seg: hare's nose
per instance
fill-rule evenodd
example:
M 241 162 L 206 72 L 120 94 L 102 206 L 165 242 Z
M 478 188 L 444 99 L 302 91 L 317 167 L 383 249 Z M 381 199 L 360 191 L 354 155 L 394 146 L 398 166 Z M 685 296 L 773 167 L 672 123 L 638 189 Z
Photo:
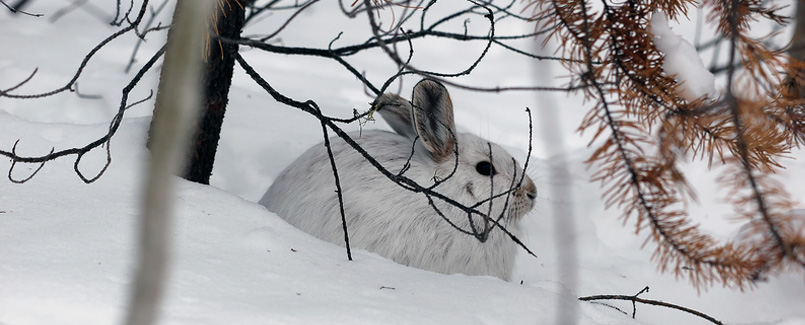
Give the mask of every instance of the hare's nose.
M 531 200 L 535 200 L 537 196 L 537 189 L 535 185 L 531 179 L 527 177 L 526 182 L 526 184 L 522 185 L 526 196 Z

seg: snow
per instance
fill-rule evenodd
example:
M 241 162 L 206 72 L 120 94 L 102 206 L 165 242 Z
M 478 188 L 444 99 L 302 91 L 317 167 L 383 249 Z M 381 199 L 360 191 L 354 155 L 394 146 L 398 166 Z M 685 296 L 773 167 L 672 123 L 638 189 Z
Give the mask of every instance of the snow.
M 705 320 L 665 308 L 637 305 L 636 319 L 631 318 L 631 302 L 607 301 L 630 315 L 601 304 L 577 302 L 579 296 L 602 294 L 635 294 L 647 285 L 651 290 L 640 297 L 685 305 L 732 324 L 805 324 L 805 287 L 801 273 L 779 275 L 747 292 L 715 287 L 700 294 L 685 281 L 658 272 L 650 260 L 653 244 L 642 247 L 646 235 L 635 236 L 629 222 L 624 228 L 616 210 L 604 210 L 599 186 L 588 182 L 589 172 L 581 162 L 590 154 L 574 130 L 585 110 L 579 98 L 554 95 L 556 106 L 545 106 L 532 92 L 476 93 L 451 88 L 458 128 L 483 135 L 507 147 L 521 161 L 525 159 L 527 132 L 523 107 L 533 107 L 538 122 L 540 111 L 553 110 L 561 116 L 566 147 L 561 157 L 537 138 L 529 172 L 541 191 L 536 209 L 525 217 L 525 242 L 539 258 L 519 255 L 512 283 L 493 278 L 438 274 L 405 267 L 363 250 L 353 251 L 354 261 L 347 261 L 343 248 L 318 240 L 296 229 L 255 202 L 285 166 L 320 139 L 320 124 L 308 115 L 276 103 L 237 69 L 211 186 L 204 186 L 176 179 L 178 189 L 172 265 L 160 321 L 165 324 L 553 324 L 559 305 L 577 312 L 580 324 L 705 324 Z M 30 181 L 22 185 L 0 180 L 0 324 L 111 324 L 122 320 L 132 274 L 141 177 L 148 151 L 144 148 L 153 100 L 130 110 L 111 143 L 112 164 L 100 180 L 87 186 L 73 172 L 73 157 L 50 162 Z M 18 153 L 28 155 L 44 154 L 51 150 L 84 145 L 105 133 L 119 101 L 120 91 L 134 73 L 123 73 L 136 38 L 125 36 L 97 54 L 79 81 L 82 93 L 100 95 L 103 99 L 83 99 L 70 92 L 39 100 L 0 99 L 0 148 L 8 151 L 19 138 Z M 0 24 L 6 46 L 0 54 L 0 89 L 7 89 L 39 67 L 39 73 L 17 93 L 30 93 L 61 86 L 68 81 L 86 52 L 115 29 L 79 9 L 53 22 L 0 12 Z M 317 100 L 327 114 L 350 116 L 353 108 L 364 110 L 371 98 L 363 94 L 361 86 L 338 65 L 320 58 L 294 59 L 245 49 L 245 58 L 281 91 L 296 98 Z M 322 8 L 300 16 L 284 38 L 287 45 L 326 44 L 342 29 L 348 31 L 338 45 L 359 39 L 365 20 L 348 20 Z M 495 48 L 476 72 L 460 81 L 487 86 L 539 84 L 525 67 L 531 61 Z M 553 214 L 564 209 L 574 210 L 572 235 L 576 237 L 578 283 L 562 283 L 556 241 L 569 235 L 555 232 Z M 417 58 L 422 68 L 463 66 L 479 46 L 461 44 L 439 47 Z M 374 80 L 382 80 L 396 68 L 380 53 L 348 58 Z M 549 191 L 549 167 L 557 161 L 565 162 L 571 176 L 563 185 L 573 194 L 559 198 Z M 99 171 L 106 159 L 103 147 L 84 157 L 79 168 L 89 176 Z M 160 46 L 165 34 L 151 34 L 140 50 L 135 70 Z M 69 2 L 33 1 L 27 11 L 51 14 Z M 130 98 L 143 99 L 156 84 L 157 70 L 150 72 Z M 534 28 L 503 21 L 496 31 L 501 35 Z M 39 166 L 17 165 L 12 175 L 23 179 Z M 794 176 L 783 179 L 798 199 L 803 196 Z M 247 34 L 269 29 L 270 19 L 247 28 Z M 805 165 L 791 164 L 787 171 L 791 176 L 805 171 Z M 326 31 L 318 35 L 304 28 L 313 21 Z M 401 88 L 407 95 L 416 79 L 408 77 Z M 714 217 L 726 214 L 719 207 L 704 211 Z M 520 48 L 534 46 L 534 40 L 523 40 Z M 380 121 L 365 128 L 389 128 Z M 104 4 L 110 20 L 115 8 Z M 0 170 L 7 170 L 11 163 L 4 159 Z M 695 186 L 704 181 L 692 177 Z
M 718 95 L 715 85 L 715 78 L 704 65 L 695 47 L 681 36 L 673 32 L 669 26 L 666 16 L 660 12 L 655 12 L 652 16 L 649 27 L 654 43 L 658 50 L 664 54 L 662 68 L 669 75 L 673 75 L 679 83 L 680 96 L 689 101 L 694 101 L 700 98 L 716 99 Z

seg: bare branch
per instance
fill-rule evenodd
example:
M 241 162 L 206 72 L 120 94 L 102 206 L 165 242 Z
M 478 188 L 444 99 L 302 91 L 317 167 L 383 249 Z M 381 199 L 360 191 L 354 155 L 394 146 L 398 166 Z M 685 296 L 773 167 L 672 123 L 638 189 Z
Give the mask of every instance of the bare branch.
M 139 82 L 147 71 L 148 72 L 161 56 L 165 48 L 158 51 L 137 73 L 123 90 L 121 102 L 118 112 L 110 123 L 109 129 L 105 135 L 83 147 L 67 149 L 54 152 L 41 156 L 29 156 L 31 157 L 19 156 L 13 149 L 11 152 L 0 150 L 0 155 L 5 156 L 11 159 L 13 164 L 20 163 L 40 163 L 40 169 L 45 162 L 69 155 L 76 155 L 76 159 L 74 164 L 74 168 L 77 174 L 84 182 L 89 183 L 93 182 L 99 178 L 105 171 L 111 162 L 111 155 L 109 149 L 109 143 L 116 132 L 122 120 L 124 114 L 127 109 L 146 100 L 151 98 L 151 94 L 146 98 L 131 104 L 128 103 L 128 95 Z M 78 167 L 81 158 L 85 154 L 101 145 L 106 145 L 107 151 L 107 162 L 98 174 L 90 178 L 84 176 Z M 24 182 L 30 179 L 30 177 L 20 181 Z
M 34 94 L 26 94 L 20 95 L 14 94 L 10 94 L 6 91 L 0 95 L 3 97 L 24 99 L 39 98 L 50 96 L 62 92 L 70 90 L 77 80 L 89 62 L 98 51 L 117 38 L 134 30 L 141 21 L 146 11 L 148 2 L 144 0 L 137 18 L 130 25 L 114 33 L 103 40 L 92 49 L 88 53 L 83 59 L 74 75 L 67 84 L 59 88 L 46 92 Z
M 678 305 L 662 301 L 639 298 L 638 296 L 643 293 L 648 291 L 650 287 L 646 287 L 636 294 L 631 296 L 625 295 L 598 295 L 579 297 L 578 300 L 583 301 L 610 300 L 622 300 L 631 301 L 633 304 L 633 309 L 632 318 L 635 318 L 636 312 L 636 303 L 665 307 L 682 311 L 699 317 L 707 320 L 714 324 L 722 325 L 722 322 L 708 315 L 693 309 Z
M 17 13 L 18 13 L 34 17 L 41 17 L 45 15 L 43 14 L 35 14 L 20 10 L 14 7 L 12 7 L 5 3 L 5 1 L 1 0 L 0 0 L 0 4 L 1 4 L 5 7 L 11 12 L 16 14 Z

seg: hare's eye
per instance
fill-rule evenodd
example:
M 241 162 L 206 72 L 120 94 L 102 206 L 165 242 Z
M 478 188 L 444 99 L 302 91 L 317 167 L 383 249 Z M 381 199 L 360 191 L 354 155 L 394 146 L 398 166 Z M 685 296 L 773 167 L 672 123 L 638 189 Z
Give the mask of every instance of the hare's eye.
M 481 174 L 485 176 L 490 176 L 495 174 L 496 172 L 494 168 L 490 162 L 486 161 L 480 161 L 476 166 L 476 171 Z

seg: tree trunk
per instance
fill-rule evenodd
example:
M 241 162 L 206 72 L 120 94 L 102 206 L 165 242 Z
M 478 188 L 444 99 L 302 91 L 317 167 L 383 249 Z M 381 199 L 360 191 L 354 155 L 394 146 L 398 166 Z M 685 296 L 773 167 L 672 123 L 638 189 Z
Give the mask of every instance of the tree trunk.
M 789 53 L 794 59 L 801 60 L 805 60 L 805 5 L 797 2 L 797 6 L 794 18 L 795 24 L 794 34 L 792 38 L 792 44 Z
M 205 76 L 203 86 L 205 105 L 197 123 L 197 128 L 192 145 L 192 150 L 184 176 L 188 180 L 204 184 L 209 184 L 227 103 L 229 90 L 231 83 L 235 61 L 234 56 L 238 49 L 238 44 L 227 44 L 210 37 Z M 244 20 L 244 8 L 236 1 L 227 1 L 219 5 L 217 21 L 213 20 L 211 24 L 217 24 L 215 29 L 221 37 L 229 39 L 239 39 Z
M 169 33 L 155 106 L 160 112 L 158 118 L 152 119 L 151 140 L 151 153 L 142 194 L 135 270 L 124 325 L 151 325 L 157 323 L 168 275 L 171 251 L 171 234 L 175 194 L 175 180 L 171 176 L 176 174 L 183 164 L 192 130 L 191 125 L 200 108 L 202 64 L 201 54 L 202 42 L 199 37 L 192 37 L 204 29 L 205 19 L 212 11 L 213 0 L 179 0 L 176 5 L 172 27 Z
M 791 43 L 788 53 L 791 58 L 800 62 L 805 62 L 805 6 L 801 1 L 796 4 L 796 11 L 794 15 L 794 21 L 795 25 Z M 805 98 L 805 85 L 797 83 L 795 78 L 788 78 L 790 94 L 790 96 L 794 96 L 797 99 Z M 789 74 L 796 75 L 802 77 L 804 71 L 796 71 L 796 69 L 792 69 L 793 71 L 789 71 Z
M 238 45 L 225 43 L 217 39 L 216 35 L 211 35 L 207 39 L 207 49 L 203 82 L 203 99 L 201 112 L 194 126 L 194 133 L 186 166 L 182 175 L 185 179 L 204 184 L 208 184 L 211 176 L 227 103 L 235 59 L 234 55 L 238 50 Z M 220 37 L 228 39 L 239 39 L 244 22 L 244 6 L 253 1 L 227 1 L 217 1 L 215 16 L 208 19 L 210 33 L 217 32 Z M 160 113 L 154 110 L 154 117 Z

